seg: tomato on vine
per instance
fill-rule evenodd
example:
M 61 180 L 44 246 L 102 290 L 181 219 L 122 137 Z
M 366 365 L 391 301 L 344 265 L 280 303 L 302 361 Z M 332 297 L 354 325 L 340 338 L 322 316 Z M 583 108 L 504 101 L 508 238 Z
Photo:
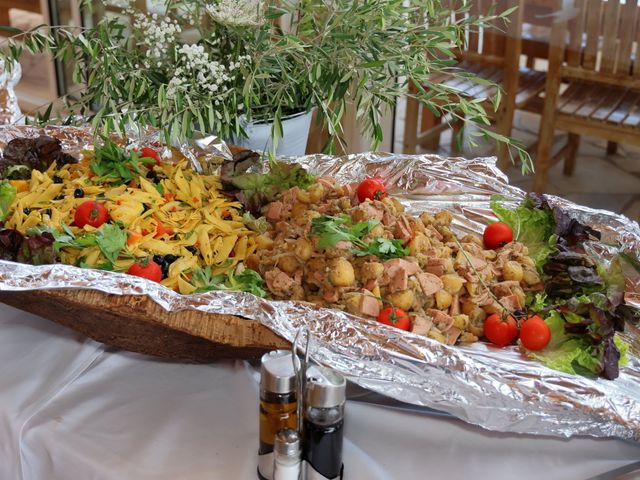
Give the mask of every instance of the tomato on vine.
M 484 336 L 492 343 L 497 346 L 502 347 L 512 342 L 518 335 L 518 328 L 515 320 L 510 314 L 508 317 L 504 318 L 497 314 L 492 314 L 484 320 Z
M 159 283 L 162 279 L 162 270 L 160 266 L 153 259 L 148 261 L 144 261 L 135 263 L 129 268 L 127 272 L 128 274 L 151 280 Z
M 389 307 L 382 310 L 376 319 L 381 323 L 392 326 L 402 330 L 409 331 L 411 327 L 411 322 L 409 317 L 407 313 L 403 310 L 398 308 L 393 307 Z
M 522 323 L 520 331 L 520 340 L 524 348 L 535 351 L 541 350 L 547 346 L 551 337 L 551 332 L 549 327 L 540 316 L 536 315 L 532 316 Z
M 359 184 L 357 190 L 357 194 L 359 202 L 363 202 L 367 199 L 372 200 L 381 200 L 388 196 L 388 194 L 384 185 L 379 179 L 375 178 L 368 178 Z
M 496 222 L 487 226 L 484 231 L 483 236 L 484 245 L 488 249 L 492 249 L 494 250 L 503 246 L 513 241 L 513 232 L 509 225 L 502 222 Z
M 108 219 L 108 213 L 104 205 L 94 200 L 84 202 L 78 206 L 74 215 L 74 222 L 77 227 L 82 228 L 87 225 L 97 228 L 104 224 Z

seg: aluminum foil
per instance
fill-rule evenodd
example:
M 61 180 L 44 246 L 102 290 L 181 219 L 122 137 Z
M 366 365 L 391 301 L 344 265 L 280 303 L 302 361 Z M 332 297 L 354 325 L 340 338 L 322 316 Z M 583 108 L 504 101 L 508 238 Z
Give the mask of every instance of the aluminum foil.
M 617 380 L 591 379 L 557 372 L 525 358 L 516 348 L 494 348 L 481 342 L 468 346 L 449 346 L 342 312 L 291 301 L 278 302 L 261 299 L 245 293 L 215 292 L 184 296 L 149 281 L 123 274 L 82 269 L 66 265 L 32 266 L 0 261 L 0 289 L 4 291 L 61 288 L 92 289 L 114 294 L 145 295 L 169 311 L 194 310 L 242 316 L 259 321 L 291 342 L 300 326 L 307 325 L 313 336 L 310 349 L 313 360 L 338 370 L 356 384 L 401 401 L 446 412 L 468 422 L 492 430 L 568 437 L 573 435 L 612 436 L 640 442 L 640 362 L 637 351 L 640 335 L 638 328 L 630 328 L 626 338 L 637 348 Z M 389 180 L 391 193 L 401 200 L 410 212 L 449 210 L 454 213 L 456 229 L 460 232 L 479 232 L 492 216 L 489 207 L 490 195 L 498 193 L 516 203 L 524 197 L 524 192 L 507 184 L 507 179 L 496 167 L 494 158 L 459 159 L 425 155 L 395 155 L 379 153 L 366 153 L 340 157 L 315 155 L 294 159 L 319 175 L 332 175 L 342 183 L 358 181 L 368 175 L 379 174 Z M 582 220 L 604 231 L 607 241 L 620 242 L 631 253 L 640 251 L 640 226 L 621 215 L 579 206 L 553 196 L 550 201 L 560 204 Z M 80 151 L 92 136 L 82 129 L 53 128 L 46 133 L 60 137 L 71 151 Z M 632 301 L 640 298 L 640 279 L 634 270 L 628 273 L 627 298 Z M 37 134 L 34 128 L 8 127 L 0 130 L 0 146 L 19 133 Z M 606 249 L 593 249 L 593 254 L 606 258 L 611 253 Z

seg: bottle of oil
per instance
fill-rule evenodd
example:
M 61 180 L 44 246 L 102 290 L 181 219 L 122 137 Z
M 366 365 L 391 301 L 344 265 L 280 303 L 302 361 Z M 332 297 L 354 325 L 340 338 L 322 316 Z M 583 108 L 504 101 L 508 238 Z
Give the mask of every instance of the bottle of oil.
M 304 468 L 307 480 L 337 479 L 342 478 L 343 466 L 342 458 L 344 417 L 344 407 L 346 395 L 346 381 L 341 375 L 323 367 L 312 366 L 308 369 L 305 390 L 305 401 L 302 432 L 303 440 L 303 458 L 305 462 Z
M 297 417 L 296 375 L 293 366 L 291 352 L 286 350 L 277 350 L 263 355 L 261 366 L 260 399 L 259 433 L 260 439 L 258 458 L 258 477 L 262 480 L 273 480 L 273 455 L 275 435 L 284 428 L 296 429 Z

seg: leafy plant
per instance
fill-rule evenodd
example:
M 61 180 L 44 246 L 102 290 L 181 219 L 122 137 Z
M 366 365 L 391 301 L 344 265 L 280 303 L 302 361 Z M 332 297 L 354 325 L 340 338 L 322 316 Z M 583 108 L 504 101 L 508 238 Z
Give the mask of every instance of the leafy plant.
M 373 139 L 374 150 L 383 137 L 381 117 L 394 106 L 397 98 L 407 94 L 409 84 L 417 85 L 416 98 L 436 114 L 472 122 L 480 128 L 471 135 L 483 135 L 500 142 L 515 142 L 489 129 L 488 115 L 481 102 L 464 97 L 464 93 L 432 79 L 442 72 L 478 83 L 488 82 L 456 68 L 456 52 L 464 47 L 468 31 L 502 26 L 513 9 L 498 13 L 491 9 L 479 17 L 469 14 L 469 1 L 451 3 L 444 0 L 369 0 L 362 2 L 344 0 L 165 0 L 165 15 L 145 14 L 130 6 L 125 11 L 133 20 L 130 28 L 120 17 L 106 17 L 90 28 L 41 26 L 25 32 L 17 32 L 9 39 L 3 55 L 7 66 L 20 57 L 24 48 L 32 52 L 50 52 L 63 62 L 75 62 L 74 79 L 81 88 L 65 96 L 70 122 L 88 118 L 96 128 L 123 133 L 130 122 L 162 128 L 167 140 L 191 137 L 196 130 L 215 132 L 227 140 L 245 136 L 245 123 L 254 120 L 273 121 L 272 138 L 282 138 L 282 119 L 292 113 L 316 109 L 319 122 L 327 128 L 329 139 L 324 149 L 332 154 L 342 142 L 341 120 L 349 103 L 355 105 L 362 132 Z M 197 39 L 191 43 L 185 41 L 185 31 L 195 29 Z M 517 144 L 524 168 L 530 167 L 530 159 Z M 48 122 L 52 113 L 51 105 L 40 119 Z M 499 92 L 492 100 L 496 109 L 501 99 Z

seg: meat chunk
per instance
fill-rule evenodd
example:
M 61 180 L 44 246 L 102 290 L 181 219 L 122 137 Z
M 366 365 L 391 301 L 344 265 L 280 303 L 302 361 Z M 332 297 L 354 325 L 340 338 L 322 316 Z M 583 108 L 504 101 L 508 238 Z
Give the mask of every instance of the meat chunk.
M 362 294 L 360 298 L 359 309 L 361 314 L 368 316 L 374 317 L 378 317 L 380 311 L 380 307 L 378 301 L 370 290 L 363 289 Z
M 395 258 L 385 261 L 383 264 L 386 272 L 389 277 L 393 277 L 398 269 L 402 269 L 406 271 L 407 275 L 413 275 L 417 273 L 420 269 L 418 263 L 414 261 L 410 261 L 403 259 L 399 258 Z
M 443 283 L 441 279 L 437 276 L 433 274 L 429 273 L 421 273 L 416 273 L 416 277 L 424 294 L 428 296 L 434 294 L 443 288 Z
M 393 292 L 402 290 L 406 290 L 408 287 L 408 275 L 406 269 L 400 268 L 396 270 L 394 275 L 391 279 L 389 286 L 390 291 Z
M 269 220 L 274 222 L 280 220 L 282 215 L 283 209 L 283 202 L 277 201 L 269 204 L 267 208 L 266 217 Z
M 296 281 L 284 272 L 277 268 L 266 272 L 264 276 L 268 288 L 271 293 L 277 296 L 284 297 L 291 294 L 294 286 L 296 285 Z
M 413 231 L 409 222 L 405 216 L 401 216 L 395 225 L 394 232 L 394 237 L 403 241 L 403 244 L 406 245 L 413 237 Z
M 412 325 L 411 332 L 420 335 L 427 335 L 431 329 L 433 325 L 433 321 L 421 315 L 412 315 Z
M 520 297 L 516 295 L 511 295 L 500 298 L 500 304 L 507 310 L 512 313 L 514 311 L 522 309 L 524 305 L 522 305 Z
M 451 305 L 449 311 L 449 315 L 453 317 L 453 316 L 461 314 L 460 313 L 460 308 L 459 293 L 458 295 L 457 293 L 453 295 Z
M 439 310 L 435 309 L 427 309 L 425 313 L 431 317 L 432 317 L 433 321 L 436 326 L 440 331 L 444 332 L 448 330 L 453 326 L 454 320 L 451 316 Z
M 454 345 L 458 339 L 458 338 L 462 332 L 460 328 L 453 326 L 447 330 L 446 335 L 446 344 L 449 345 Z

